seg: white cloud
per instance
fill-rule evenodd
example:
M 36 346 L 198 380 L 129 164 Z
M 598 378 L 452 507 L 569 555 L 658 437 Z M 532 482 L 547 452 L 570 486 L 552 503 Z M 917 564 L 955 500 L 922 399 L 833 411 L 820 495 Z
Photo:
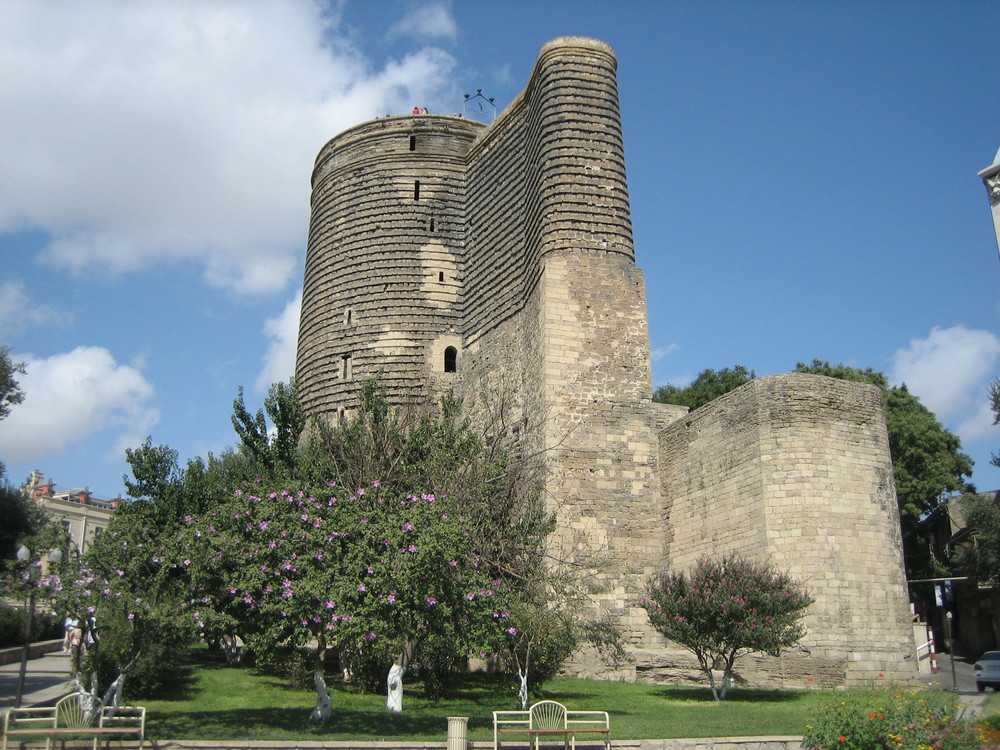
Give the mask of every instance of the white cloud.
M 0 282 L 0 330 L 6 338 L 18 335 L 31 328 L 51 323 L 60 323 L 68 321 L 70 316 L 53 308 L 48 305 L 31 300 L 21 282 Z
M 72 351 L 42 359 L 29 356 L 18 358 L 26 363 L 27 372 L 18 378 L 25 398 L 0 425 L 0 456 L 15 462 L 39 461 L 59 455 L 69 446 L 88 440 L 96 433 L 109 430 L 115 434 L 115 455 L 120 456 L 126 447 L 139 444 L 159 418 L 159 412 L 150 405 L 154 392 L 153 386 L 133 367 L 116 363 L 109 350 L 99 347 L 78 347 Z
M 651 358 L 653 362 L 657 361 L 679 349 L 679 344 L 673 343 L 665 347 L 658 347 L 651 350 Z
M 435 2 L 420 6 L 414 6 L 407 14 L 391 27 L 387 35 L 390 40 L 403 36 L 411 37 L 417 40 L 428 40 L 441 38 L 451 40 L 456 38 L 458 34 L 458 27 L 450 11 L 449 4 L 442 2 Z
M 450 85 L 455 59 L 432 46 L 378 66 L 364 56 L 338 27 L 339 19 L 319 2 L 272 3 L 201 0 L 197 3 L 37 0 L 7 0 L 0 15 L 0 69 L 19 73 L 0 77 L 4 116 L 0 120 L 0 234 L 38 227 L 54 237 L 39 260 L 51 267 L 83 273 L 125 273 L 168 262 L 198 263 L 210 285 L 251 294 L 286 288 L 305 243 L 308 215 L 308 171 L 320 146 L 340 130 L 380 114 L 407 112 L 416 100 L 432 105 Z M 427 37 L 449 35 L 447 6 L 433 4 L 413 13 L 412 27 Z
M 908 348 L 897 350 L 893 357 L 891 380 L 895 383 L 905 383 L 911 392 L 918 396 L 924 405 L 940 418 L 959 415 L 982 402 L 1000 352 L 1000 338 L 988 331 L 967 329 L 961 325 L 944 329 L 935 326 L 926 338 L 910 340 Z
M 964 442 L 972 442 L 980 440 L 990 440 L 995 442 L 1000 435 L 1000 426 L 993 425 L 994 415 L 984 388 L 978 410 L 958 425 L 958 433 Z
M 287 304 L 281 315 L 265 320 L 263 332 L 269 340 L 267 353 L 264 358 L 264 364 L 255 384 L 255 389 L 260 392 L 266 392 L 272 383 L 287 381 L 294 374 L 302 295 L 301 291 Z

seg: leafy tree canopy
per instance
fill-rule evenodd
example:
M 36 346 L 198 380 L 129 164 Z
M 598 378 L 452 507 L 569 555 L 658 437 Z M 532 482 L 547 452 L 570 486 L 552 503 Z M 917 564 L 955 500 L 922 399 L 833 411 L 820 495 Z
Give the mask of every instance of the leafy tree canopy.
M 0 346 L 0 420 L 10 415 L 10 407 L 23 401 L 24 395 L 14 375 L 26 373 L 24 363 L 17 363 L 12 361 L 10 355 L 10 346 Z
M 735 661 L 740 655 L 758 651 L 776 657 L 785 649 L 797 643 L 805 632 L 800 620 L 813 600 L 799 583 L 768 565 L 757 563 L 734 556 L 727 556 L 716 561 L 705 559 L 699 561 L 689 574 L 665 572 L 650 579 L 647 586 L 648 598 L 642 601 L 653 626 L 667 638 L 694 653 L 702 671 L 706 674 L 715 700 L 724 700 Z M 717 690 L 713 669 L 721 663 L 723 670 L 722 691 Z
M 961 499 L 962 508 L 968 528 L 973 531 L 974 538 L 967 543 L 960 545 L 956 554 L 956 561 L 960 569 L 981 583 L 1000 586 L 1000 508 L 993 492 L 982 495 L 968 494 Z
M 300 440 L 306 421 L 298 400 L 295 383 L 293 379 L 286 383 L 277 383 L 272 385 L 265 400 L 263 409 L 251 414 L 245 406 L 243 390 L 241 386 L 233 405 L 232 423 L 240 439 L 241 449 L 256 476 L 273 479 L 294 477 L 296 473 Z M 268 417 L 271 423 L 268 428 Z
M 755 377 L 755 372 L 741 365 L 736 365 L 731 369 L 727 368 L 717 371 L 709 369 L 703 370 L 691 384 L 683 388 L 673 385 L 662 386 L 654 392 L 653 400 L 660 403 L 676 404 L 688 407 L 693 410 L 745 384 Z

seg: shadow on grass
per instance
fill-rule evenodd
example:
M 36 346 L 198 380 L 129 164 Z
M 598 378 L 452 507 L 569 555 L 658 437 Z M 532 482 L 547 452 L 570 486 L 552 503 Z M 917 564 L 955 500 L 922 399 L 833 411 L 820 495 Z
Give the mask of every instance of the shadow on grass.
M 321 726 L 309 722 L 309 710 L 301 708 L 276 708 L 238 709 L 226 711 L 192 711 L 182 714 L 151 718 L 148 723 L 148 736 L 161 740 L 196 737 L 200 739 L 246 739 L 315 736 L 347 735 L 354 737 L 381 738 L 424 738 L 436 740 L 444 736 L 447 730 L 446 719 L 439 715 L 392 713 L 385 710 L 363 710 L 339 709 L 335 708 L 330 720 Z M 472 717 L 469 722 L 470 729 L 492 727 L 491 721 L 483 717 Z
M 727 691 L 725 703 L 773 703 L 792 702 L 801 700 L 804 691 L 745 688 L 731 688 Z M 706 687 L 665 687 L 652 690 L 649 695 L 669 701 L 690 702 L 715 702 L 710 689 Z
M 192 700 L 200 693 L 195 666 L 185 661 L 173 673 L 169 682 L 161 686 L 155 696 L 157 700 L 180 701 Z M 203 668 L 199 664 L 198 669 Z

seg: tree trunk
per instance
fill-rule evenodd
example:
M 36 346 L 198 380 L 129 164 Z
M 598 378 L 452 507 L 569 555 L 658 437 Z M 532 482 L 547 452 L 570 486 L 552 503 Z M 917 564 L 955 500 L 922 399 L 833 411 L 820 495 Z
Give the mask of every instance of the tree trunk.
M 105 707 L 110 707 L 114 710 L 119 706 L 122 693 L 125 676 L 125 672 L 121 671 L 116 679 L 111 683 L 106 691 L 102 702 Z
M 387 679 L 387 709 L 394 712 L 402 712 L 403 694 L 403 684 L 402 679 L 414 655 L 417 645 L 417 641 L 412 639 L 404 643 L 402 651 L 394 664 L 390 668 Z
M 527 669 L 519 669 L 520 686 L 519 688 L 518 695 L 522 710 L 527 710 L 528 700 L 528 674 Z
M 316 723 L 322 723 L 328 720 L 332 713 L 332 701 L 325 680 L 325 665 L 326 643 L 325 637 L 321 634 L 318 638 L 317 650 L 314 665 L 314 685 L 317 695 L 317 703 L 310 715 L 310 721 Z

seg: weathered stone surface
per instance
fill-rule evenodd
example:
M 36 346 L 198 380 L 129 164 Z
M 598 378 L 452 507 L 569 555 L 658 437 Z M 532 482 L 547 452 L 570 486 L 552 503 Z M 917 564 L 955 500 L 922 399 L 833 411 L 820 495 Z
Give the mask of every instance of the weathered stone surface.
M 571 666 L 576 672 L 628 679 L 697 679 L 696 664 L 652 630 L 639 603 L 647 577 L 664 567 L 686 568 L 699 557 L 734 552 L 773 563 L 805 581 L 816 600 L 807 618 L 806 650 L 778 660 L 745 658 L 738 668 L 746 684 L 803 684 L 808 677 L 839 685 L 882 672 L 910 673 L 913 654 L 888 445 L 878 390 L 856 384 L 797 374 L 760 378 L 690 415 L 682 408 L 653 403 L 643 274 L 635 267 L 613 50 L 601 41 L 567 36 L 545 44 L 525 89 L 490 125 L 436 115 L 391 117 L 363 123 L 331 139 L 316 159 L 296 376 L 307 412 L 333 417 L 355 407 L 361 381 L 379 373 L 393 403 L 420 403 L 453 388 L 471 404 L 500 397 L 520 409 L 521 423 L 547 458 L 545 499 L 559 520 L 549 544 L 554 555 L 592 566 L 600 592 L 593 596 L 594 614 L 616 623 L 633 651 L 634 663 L 613 672 L 584 650 Z

